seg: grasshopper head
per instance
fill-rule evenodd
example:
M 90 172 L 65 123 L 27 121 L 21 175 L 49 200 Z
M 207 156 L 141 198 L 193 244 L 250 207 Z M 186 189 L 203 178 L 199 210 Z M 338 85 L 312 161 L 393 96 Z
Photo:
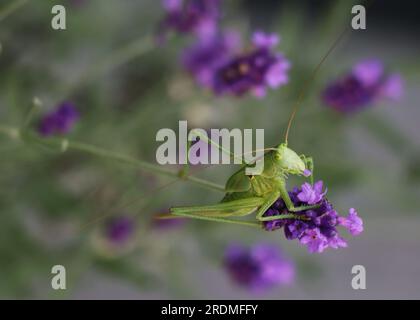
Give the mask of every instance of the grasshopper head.
M 278 146 L 277 155 L 278 161 L 281 168 L 283 170 L 287 173 L 297 175 L 304 175 L 304 171 L 307 169 L 304 162 L 299 156 L 296 152 L 289 148 L 288 148 L 286 144 L 282 144 Z

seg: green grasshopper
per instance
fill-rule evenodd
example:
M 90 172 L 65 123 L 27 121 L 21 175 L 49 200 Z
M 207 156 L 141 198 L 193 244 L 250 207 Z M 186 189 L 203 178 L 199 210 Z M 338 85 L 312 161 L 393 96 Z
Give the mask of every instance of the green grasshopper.
M 274 148 L 268 148 L 269 151 L 264 154 L 264 169 L 260 175 L 249 176 L 245 174 L 247 166 L 254 166 L 254 163 L 244 165 L 228 179 L 225 188 L 226 194 L 219 204 L 204 206 L 174 207 L 170 209 L 172 215 L 175 216 L 222 222 L 261 226 L 261 222 L 280 219 L 293 218 L 299 219 L 300 217 L 295 213 L 300 211 L 317 207 L 317 205 L 295 207 L 289 196 L 286 185 L 286 181 L 289 175 L 307 176 L 308 169 L 311 173 L 310 180 L 313 185 L 313 173 L 314 167 L 312 158 L 304 155 L 299 155 L 287 146 L 287 141 Z M 280 198 L 283 199 L 290 213 L 279 216 L 263 216 L 273 203 Z M 236 219 L 232 219 L 232 217 L 242 217 L 250 214 L 256 211 L 256 222 L 243 221 Z M 215 142 L 210 140 L 209 142 L 219 148 L 223 152 L 227 151 L 222 148 Z
M 310 181 L 313 185 L 313 172 L 314 168 L 313 159 L 304 155 L 299 156 L 296 152 L 288 147 L 288 137 L 290 129 L 298 108 L 302 101 L 307 87 L 323 63 L 349 29 L 347 27 L 328 50 L 305 83 L 291 114 L 288 123 L 285 136 L 285 142 L 274 148 L 270 148 L 264 155 L 264 168 L 261 175 L 249 176 L 245 174 L 246 167 L 254 164 L 245 164 L 229 178 L 225 186 L 225 195 L 219 204 L 204 206 L 174 207 L 170 209 L 171 214 L 163 217 L 186 217 L 221 222 L 256 226 L 260 227 L 263 222 L 289 218 L 298 219 L 303 219 L 297 212 L 318 207 L 320 205 L 301 206 L 295 207 L 287 191 L 286 181 L 289 175 L 306 176 L 306 170 L 311 171 Z M 264 214 L 279 198 L 283 199 L 289 213 L 275 216 L 264 216 Z M 242 217 L 256 212 L 256 221 L 252 222 L 232 218 Z M 216 146 L 223 152 L 228 152 L 213 141 L 209 140 L 210 143 Z

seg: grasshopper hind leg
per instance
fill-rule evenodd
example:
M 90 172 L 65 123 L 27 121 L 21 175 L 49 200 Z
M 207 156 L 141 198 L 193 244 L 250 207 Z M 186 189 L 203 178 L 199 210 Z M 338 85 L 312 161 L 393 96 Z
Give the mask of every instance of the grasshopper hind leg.
M 249 198 L 239 199 L 220 203 L 218 204 L 206 206 L 179 207 L 171 208 L 171 214 L 175 216 L 179 216 L 197 219 L 220 222 L 233 223 L 244 225 L 260 226 L 260 223 L 256 222 L 241 221 L 235 219 L 231 219 L 231 217 L 240 217 L 248 215 L 254 212 L 261 206 L 265 199 L 258 197 L 251 197 Z
M 215 216 L 205 216 L 197 214 L 186 213 L 176 212 L 171 213 L 176 216 L 190 218 L 209 221 L 224 223 L 236 224 L 250 226 L 257 227 L 261 227 L 261 224 L 257 222 L 247 221 L 243 221 L 234 219 Z

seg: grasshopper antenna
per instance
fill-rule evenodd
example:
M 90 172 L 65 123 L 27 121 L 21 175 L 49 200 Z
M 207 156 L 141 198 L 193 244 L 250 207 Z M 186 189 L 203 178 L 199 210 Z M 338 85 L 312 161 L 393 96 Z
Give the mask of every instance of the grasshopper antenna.
M 349 30 L 347 26 L 341 33 L 328 50 L 321 60 L 316 66 L 310 75 L 305 81 L 302 89 L 299 94 L 296 102 L 293 107 L 292 112 L 289 118 L 285 135 L 285 144 L 288 145 L 288 138 L 290 130 L 292 124 L 299 107 L 301 104 L 309 86 L 313 81 L 319 70 L 325 61 L 337 46 L 339 43 Z
M 337 46 L 342 39 L 350 29 L 350 26 L 347 26 L 341 33 L 337 38 L 318 64 L 314 69 L 310 75 L 305 81 L 301 91 L 300 92 L 296 102 L 292 110 L 292 112 L 289 118 L 287 127 L 285 135 L 285 144 L 288 145 L 288 138 L 290 130 L 292 124 L 299 107 L 301 104 L 309 86 L 313 81 L 319 70 L 325 61 Z M 375 0 L 366 1 L 366 10 L 374 4 Z

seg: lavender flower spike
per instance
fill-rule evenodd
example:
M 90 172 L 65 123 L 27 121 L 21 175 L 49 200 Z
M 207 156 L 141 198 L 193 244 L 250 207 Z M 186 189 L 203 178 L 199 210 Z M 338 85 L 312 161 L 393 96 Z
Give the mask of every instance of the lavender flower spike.
M 264 222 L 264 228 L 268 231 L 272 231 L 283 228 L 285 236 L 288 240 L 292 240 L 296 239 L 302 244 L 306 246 L 309 252 L 314 253 L 320 253 L 329 248 L 337 249 L 347 247 L 347 243 L 339 234 L 337 228 L 340 225 L 348 229 L 352 235 L 359 235 L 363 230 L 363 221 L 357 214 L 356 210 L 351 208 L 348 217 L 342 217 L 334 210 L 332 204 L 325 198 L 326 192 L 322 192 L 323 186 L 322 181 L 317 181 L 313 187 L 309 184 L 305 183 L 299 188 L 295 188 L 288 194 L 295 207 L 316 205 L 315 208 L 295 212 L 296 218 L 281 219 L 281 215 L 290 214 L 283 199 L 279 198 L 264 214 L 264 216 L 279 216 L 280 219 Z
M 92 239 L 94 248 L 98 251 L 98 253 L 107 257 L 114 258 L 127 253 L 136 247 L 137 239 L 136 221 L 132 216 L 126 215 L 119 215 L 107 219 L 104 224 L 99 227 L 93 235 Z
M 301 244 L 307 245 L 309 253 L 313 253 L 317 252 L 320 253 L 324 251 L 324 249 L 328 247 L 328 242 L 327 238 L 323 235 L 321 233 L 318 229 L 309 229 L 305 231 L 303 235 L 299 240 Z
M 386 73 L 382 62 L 376 59 L 369 59 L 357 63 L 348 74 L 337 80 L 327 87 L 322 94 L 323 101 L 329 106 L 342 113 L 351 113 L 362 109 L 376 102 L 381 99 L 399 100 L 403 94 L 403 81 L 401 76 L 397 74 L 390 74 Z
M 190 47 L 185 50 L 182 56 L 182 62 L 185 68 L 195 79 L 200 86 L 211 88 L 213 84 L 214 75 L 217 69 L 227 62 L 238 50 L 240 45 L 240 37 L 235 31 L 228 31 L 211 37 L 200 38 Z
M 163 34 L 170 30 L 185 34 L 194 34 L 203 37 L 211 36 L 216 32 L 220 13 L 220 0 L 163 0 L 163 7 L 166 11 L 166 15 L 161 23 L 161 34 Z
M 75 107 L 71 102 L 65 102 L 60 104 L 56 109 L 49 113 L 48 113 L 42 118 L 38 128 L 39 133 L 43 136 L 60 135 L 66 134 L 70 132 L 79 118 L 79 114 Z
M 295 274 L 295 269 L 293 263 L 284 257 L 276 246 L 265 244 L 261 244 L 248 248 L 238 245 L 231 245 L 226 251 L 224 262 L 226 268 L 233 281 L 237 284 L 252 290 L 258 291 L 278 285 L 287 285 L 293 282 Z
M 234 56 L 216 71 L 214 80 L 213 89 L 216 94 L 230 94 L 239 96 L 250 93 L 259 98 L 264 97 L 268 88 L 275 89 L 288 83 L 288 71 L 290 67 L 289 61 L 280 53 L 273 52 L 274 47 L 279 41 L 277 36 L 273 34 L 266 34 L 262 32 L 256 32 L 253 37 L 253 50 L 240 55 Z
M 114 245 L 121 245 L 125 244 L 129 240 L 130 240 L 134 233 L 135 229 L 135 223 L 134 219 L 128 216 L 118 216 L 108 221 L 105 227 L 105 235 L 108 241 Z

